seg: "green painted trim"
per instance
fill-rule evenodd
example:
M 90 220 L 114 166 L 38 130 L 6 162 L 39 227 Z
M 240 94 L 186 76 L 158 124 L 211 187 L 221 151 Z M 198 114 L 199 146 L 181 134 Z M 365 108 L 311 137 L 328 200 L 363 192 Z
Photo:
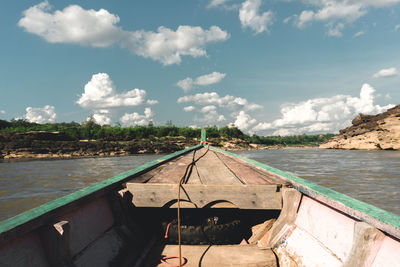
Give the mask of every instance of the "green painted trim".
M 102 189 L 105 189 L 112 186 L 122 182 L 126 179 L 139 173 L 156 166 L 164 163 L 190 151 L 201 147 L 201 145 L 197 145 L 165 156 L 140 166 L 136 168 L 120 174 L 108 179 L 93 185 L 47 203 L 5 220 L 0 223 L 0 235 L 12 229 L 37 218 L 45 214 L 70 203 L 94 193 Z
M 204 142 L 206 141 L 206 129 L 202 128 L 201 131 L 201 141 Z
M 290 174 L 262 163 L 256 161 L 230 152 L 213 147 L 209 149 L 229 155 L 244 161 L 257 167 L 274 173 L 294 183 L 294 187 L 301 192 L 313 198 L 321 196 L 340 203 L 365 215 L 367 215 L 383 223 L 391 226 L 395 228 L 395 233 L 389 233 L 395 235 L 398 239 L 400 235 L 400 216 L 394 214 L 364 202 L 358 200 L 328 188 L 316 184 L 312 182 Z M 368 218 L 360 216 L 359 219 L 364 221 L 369 222 Z M 350 214 L 345 212 L 353 217 L 356 214 Z M 375 227 L 380 228 L 380 227 L 375 225 Z

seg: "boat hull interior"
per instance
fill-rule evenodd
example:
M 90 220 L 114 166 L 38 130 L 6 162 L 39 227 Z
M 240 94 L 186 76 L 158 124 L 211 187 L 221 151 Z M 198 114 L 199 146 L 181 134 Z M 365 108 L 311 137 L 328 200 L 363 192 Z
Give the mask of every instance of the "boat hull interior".
M 364 221 L 358 213 L 347 207 L 341 207 L 338 202 L 319 195 L 309 193 L 306 186 L 301 187 L 280 173 L 263 168 L 217 149 L 198 146 L 127 176 L 119 182 L 111 182 L 100 189 L 46 212 L 38 208 L 33 211 L 41 214 L 22 224 L 17 224 L 1 234 L 0 245 L 0 266 L 164 266 L 179 265 L 177 213 L 179 182 L 183 181 L 179 198 L 181 249 L 184 266 L 396 266 L 400 260 L 399 230 L 389 225 Z

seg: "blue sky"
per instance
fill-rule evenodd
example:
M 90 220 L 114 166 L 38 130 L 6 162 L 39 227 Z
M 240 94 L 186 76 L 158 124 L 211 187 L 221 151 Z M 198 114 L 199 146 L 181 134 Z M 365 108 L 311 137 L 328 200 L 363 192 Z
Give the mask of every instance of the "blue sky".
M 0 12 L 0 92 L 0 119 L 24 118 L 36 122 L 82 122 L 92 115 L 100 124 L 147 125 L 150 119 L 157 125 L 164 125 L 169 119 L 178 126 L 230 125 L 234 124 L 246 132 L 264 135 L 279 135 L 334 132 L 349 125 L 351 120 L 359 113 L 376 114 L 400 102 L 399 78 L 400 0 L 298 0 L 272 1 L 250 0 L 170 1 L 5 1 Z

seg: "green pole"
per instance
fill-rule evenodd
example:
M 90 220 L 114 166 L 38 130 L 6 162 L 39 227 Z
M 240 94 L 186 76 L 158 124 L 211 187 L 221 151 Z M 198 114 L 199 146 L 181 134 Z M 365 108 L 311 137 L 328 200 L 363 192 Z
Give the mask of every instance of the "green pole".
M 203 129 L 201 129 L 201 142 L 205 142 L 206 140 L 206 131 L 203 127 Z

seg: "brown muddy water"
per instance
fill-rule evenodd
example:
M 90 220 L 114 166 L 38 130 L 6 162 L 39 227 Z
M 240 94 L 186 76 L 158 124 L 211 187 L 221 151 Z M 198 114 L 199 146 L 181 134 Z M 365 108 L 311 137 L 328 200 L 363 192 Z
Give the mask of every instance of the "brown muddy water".
M 400 216 L 400 151 L 360 151 L 326 150 L 314 148 L 300 148 L 296 149 L 277 149 L 234 152 L 241 155 L 261 162 L 317 183 L 394 213 Z M 57 160 L 0 160 L 0 221 L 32 208 L 73 192 L 158 158 L 163 155 L 135 155 L 135 156 Z

